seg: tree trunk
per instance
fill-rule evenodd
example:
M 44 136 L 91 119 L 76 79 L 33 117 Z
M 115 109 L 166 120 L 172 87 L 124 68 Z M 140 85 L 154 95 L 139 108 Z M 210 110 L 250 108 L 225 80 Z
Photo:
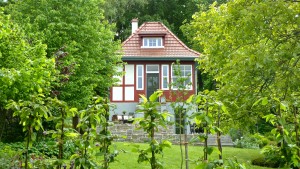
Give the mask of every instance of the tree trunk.
M 183 168 L 183 164 L 184 158 L 183 154 L 182 141 L 182 127 L 180 126 L 182 126 L 181 122 L 182 120 L 181 107 L 180 107 L 177 112 L 179 115 L 179 137 L 180 135 L 179 140 L 180 146 L 181 160 L 181 169 Z
M 185 132 L 184 137 L 185 135 L 184 139 L 185 149 L 185 155 L 186 169 L 189 169 L 189 163 L 188 159 L 189 161 L 188 152 L 188 145 L 187 136 L 187 132 L 186 125 L 184 125 L 185 127 Z
M 156 167 L 157 169 L 156 164 L 155 152 L 152 148 L 151 153 L 152 154 L 151 161 L 151 167 L 152 169 L 156 169 Z M 151 132 L 151 139 L 152 145 L 154 142 L 154 135 L 155 129 L 156 128 L 152 127 Z M 151 116 L 151 123 L 154 123 L 155 118 Z
M 28 155 L 29 156 L 28 152 L 30 139 L 31 137 L 31 129 L 29 125 L 28 130 L 28 132 L 26 146 L 25 162 L 25 169 L 28 169 L 28 157 L 29 159 Z
M 62 116 L 61 114 L 62 119 L 61 124 L 62 122 L 61 127 L 61 133 L 59 143 L 59 152 L 58 159 L 62 160 L 63 158 L 63 152 L 64 136 L 64 120 L 65 116 L 64 112 L 65 114 L 64 110 L 61 109 L 61 112 Z M 59 166 L 58 164 L 57 169 L 60 169 L 61 167 L 61 163 L 59 163 Z
M 208 146 L 208 124 L 206 121 L 205 127 L 205 131 L 204 129 L 205 134 L 204 145 L 204 161 L 207 162 L 208 160 L 208 150 L 207 152 Z M 206 117 L 208 114 L 208 106 L 206 109 Z
M 108 124 L 107 120 L 108 122 L 109 112 L 109 108 L 108 105 L 106 109 L 105 107 L 105 120 L 106 118 L 104 129 L 103 128 L 105 136 L 104 141 L 104 147 L 103 145 L 104 149 L 104 169 L 108 169 L 109 165 L 108 156 L 109 151 L 108 153 L 108 147 L 109 147 L 107 139 L 108 129 Z M 105 100 L 105 105 L 107 105 L 107 100 Z
M 299 123 L 297 115 L 298 115 L 298 107 L 294 106 L 294 112 L 293 110 L 294 114 L 294 121 L 295 119 L 294 123 L 295 127 L 296 143 L 296 146 L 298 147 L 300 146 L 299 133 Z M 297 153 L 298 157 L 300 157 L 300 150 L 298 149 L 297 148 Z
M 80 130 L 76 128 L 78 127 L 77 126 L 79 122 L 79 118 L 78 115 L 74 115 L 76 116 L 72 118 L 72 125 L 73 129 L 77 130 L 78 131 Z M 81 132 L 81 134 L 82 134 L 82 133 Z
M 217 141 L 219 153 L 219 159 L 222 160 L 222 152 L 221 137 L 221 133 L 219 130 L 217 133 Z M 220 109 L 219 107 L 217 122 L 217 127 L 220 128 Z

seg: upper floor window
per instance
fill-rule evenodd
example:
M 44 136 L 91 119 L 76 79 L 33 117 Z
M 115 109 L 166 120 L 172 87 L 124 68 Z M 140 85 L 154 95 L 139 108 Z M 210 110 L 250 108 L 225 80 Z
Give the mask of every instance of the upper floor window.
M 162 37 L 144 37 L 143 40 L 143 46 L 141 47 L 148 48 L 163 48 L 163 42 Z

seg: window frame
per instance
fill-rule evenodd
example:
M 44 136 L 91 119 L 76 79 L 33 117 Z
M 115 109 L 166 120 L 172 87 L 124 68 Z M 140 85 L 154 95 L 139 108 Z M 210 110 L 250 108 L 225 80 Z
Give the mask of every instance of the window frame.
M 136 90 L 144 90 L 144 65 L 136 65 Z M 139 67 L 141 67 L 141 76 L 139 76 Z M 139 87 L 139 78 L 141 78 L 141 87 Z
M 162 77 L 161 82 L 161 89 L 164 90 L 169 90 L 169 65 L 165 64 L 161 65 L 161 79 Z M 165 89 L 164 84 L 164 78 L 168 79 L 167 80 L 167 86 Z M 164 67 L 166 67 L 167 71 L 167 75 L 164 75 Z
M 142 40 L 142 44 L 141 48 L 164 48 L 163 43 L 163 38 L 161 37 L 143 37 Z M 150 42 L 151 40 L 155 40 L 155 46 L 150 46 Z M 160 40 L 160 46 L 158 46 L 159 42 Z M 152 42 L 151 42 L 152 44 L 154 43 Z M 146 41 L 147 43 L 144 42 Z
M 191 72 L 189 73 L 191 73 L 190 78 L 191 85 L 186 85 L 188 84 L 184 85 L 187 87 L 184 89 L 189 90 L 193 90 L 193 66 L 189 64 L 182 64 L 179 66 L 184 66 L 184 73 L 185 71 L 185 67 L 188 66 L 191 68 Z M 175 83 L 173 81 L 174 77 L 179 77 L 177 76 L 173 76 L 173 70 L 174 72 L 173 66 L 177 66 L 176 65 L 172 65 L 171 68 L 171 83 Z M 172 90 L 178 90 L 178 89 L 176 86 L 175 88 L 173 84 L 172 86 Z M 187 75 L 182 76 L 185 77 L 187 77 Z M 182 70 L 181 71 L 182 73 Z

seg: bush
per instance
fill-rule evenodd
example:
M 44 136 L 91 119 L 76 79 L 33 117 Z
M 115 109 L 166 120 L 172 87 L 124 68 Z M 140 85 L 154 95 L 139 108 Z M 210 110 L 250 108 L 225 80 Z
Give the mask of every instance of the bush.
M 242 148 L 263 148 L 265 146 L 270 144 L 272 142 L 269 139 L 258 133 L 257 133 L 253 135 L 247 135 L 244 137 L 239 138 L 241 139 L 236 139 L 234 142 L 235 147 Z
M 259 148 L 259 144 L 257 143 L 257 139 L 253 137 L 241 137 L 241 138 L 234 141 L 233 143 L 235 147 L 240 148 L 246 148 L 257 149 Z
M 263 167 L 278 168 L 280 166 L 280 162 L 272 160 L 269 160 L 264 157 L 261 157 L 257 158 L 253 160 L 252 160 L 251 164 L 254 165 L 262 166 Z
M 232 140 L 232 141 L 236 141 L 236 140 L 241 138 L 243 135 L 241 131 L 237 129 L 233 128 L 232 127 L 229 131 L 229 134 Z
M 280 166 L 284 166 L 286 164 L 286 160 L 283 155 L 280 147 L 275 146 L 271 145 L 268 145 L 263 148 L 262 152 L 265 156 L 265 161 L 271 164 L 271 165 L 273 164 L 278 167 Z
M 22 152 L 14 150 L 8 145 L 5 144 L 0 142 L 0 168 L 19 168 L 21 163 Z
M 257 144 L 259 144 L 259 148 L 261 148 L 265 147 L 265 146 L 270 144 L 270 140 L 262 135 L 258 133 L 257 133 L 252 136 L 252 137 L 256 139 Z
M 280 162 L 272 160 L 269 160 L 264 157 L 260 157 L 258 158 L 257 158 L 253 160 L 252 161 L 252 165 L 255 165 L 265 167 L 276 168 L 280 167 Z

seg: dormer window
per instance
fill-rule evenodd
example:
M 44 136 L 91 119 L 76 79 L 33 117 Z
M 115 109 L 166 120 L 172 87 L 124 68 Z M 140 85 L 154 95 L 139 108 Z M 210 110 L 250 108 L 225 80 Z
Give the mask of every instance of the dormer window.
M 161 48 L 165 47 L 163 45 L 163 41 L 162 37 L 143 37 L 143 43 L 142 48 Z

